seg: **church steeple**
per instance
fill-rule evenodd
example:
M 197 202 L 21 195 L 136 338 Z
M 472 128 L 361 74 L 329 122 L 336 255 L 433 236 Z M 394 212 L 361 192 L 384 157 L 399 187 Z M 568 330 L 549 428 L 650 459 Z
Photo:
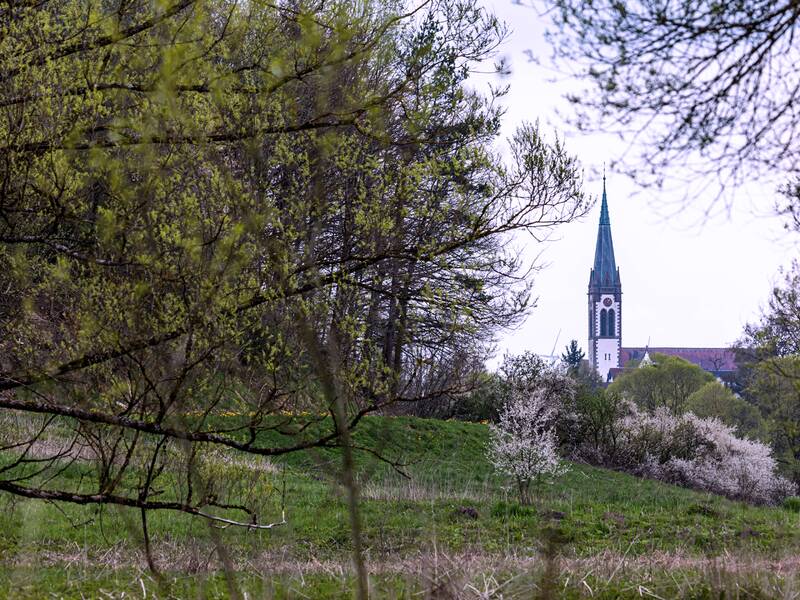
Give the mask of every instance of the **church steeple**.
M 590 274 L 590 287 L 605 288 L 613 288 L 620 285 L 619 273 L 615 261 L 606 190 L 606 179 L 604 175 L 600 218 L 595 253 L 594 266 Z
M 611 370 L 620 366 L 622 318 L 621 310 L 622 298 L 620 275 L 615 261 L 606 188 L 606 179 L 604 174 L 601 208 L 593 268 L 591 269 L 588 289 L 589 319 L 589 361 L 604 381 L 607 381 Z

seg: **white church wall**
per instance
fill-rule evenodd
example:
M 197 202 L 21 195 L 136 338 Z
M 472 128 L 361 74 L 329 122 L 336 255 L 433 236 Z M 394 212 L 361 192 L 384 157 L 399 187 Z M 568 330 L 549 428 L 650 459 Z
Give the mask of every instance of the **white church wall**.
M 619 355 L 620 347 L 619 340 L 615 338 L 598 338 L 596 342 L 597 370 L 603 381 L 607 380 L 608 374 L 610 369 L 619 367 Z
M 594 342 L 591 346 L 590 359 L 605 382 L 610 368 L 619 368 L 620 348 L 620 331 L 621 317 L 620 304 L 613 294 L 602 294 L 598 302 L 594 302 Z M 600 337 L 600 312 L 604 310 L 614 310 L 614 338 Z

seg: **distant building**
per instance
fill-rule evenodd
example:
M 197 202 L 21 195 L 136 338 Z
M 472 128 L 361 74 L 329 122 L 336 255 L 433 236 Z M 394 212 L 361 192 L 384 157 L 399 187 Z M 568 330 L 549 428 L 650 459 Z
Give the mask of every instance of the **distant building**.
M 728 348 L 650 347 L 622 347 L 622 298 L 620 272 L 615 261 L 606 189 L 606 181 L 604 176 L 600 218 L 593 267 L 590 271 L 588 291 L 588 323 L 589 327 L 588 350 L 588 360 L 604 381 L 611 382 L 630 361 L 641 361 L 649 353 L 648 359 L 655 353 L 680 357 L 701 367 L 724 381 L 730 380 L 736 372 L 735 352 Z
M 691 348 L 669 347 L 652 347 L 648 348 L 623 348 L 621 364 L 626 366 L 630 360 L 641 360 L 647 350 L 651 355 L 655 353 L 679 357 L 695 364 L 718 377 L 722 377 L 737 371 L 735 352 L 728 348 Z

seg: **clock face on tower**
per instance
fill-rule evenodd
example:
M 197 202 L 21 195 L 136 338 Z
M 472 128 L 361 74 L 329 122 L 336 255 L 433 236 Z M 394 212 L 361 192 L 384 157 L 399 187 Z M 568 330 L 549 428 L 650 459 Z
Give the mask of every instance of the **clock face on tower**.
M 611 306 L 613 301 L 612 300 L 611 298 L 606 297 L 603 301 L 603 305 L 607 307 Z

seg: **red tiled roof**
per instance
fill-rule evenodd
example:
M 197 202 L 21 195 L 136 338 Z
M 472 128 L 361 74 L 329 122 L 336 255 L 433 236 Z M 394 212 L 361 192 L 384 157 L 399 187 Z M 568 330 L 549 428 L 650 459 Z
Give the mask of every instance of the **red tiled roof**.
M 622 348 L 620 352 L 620 363 L 624 366 L 631 360 L 640 360 L 644 355 L 646 349 L 652 357 L 656 353 L 679 357 L 695 364 L 707 371 L 713 372 L 736 371 L 735 352 L 728 348 L 694 348 L 660 347 Z

